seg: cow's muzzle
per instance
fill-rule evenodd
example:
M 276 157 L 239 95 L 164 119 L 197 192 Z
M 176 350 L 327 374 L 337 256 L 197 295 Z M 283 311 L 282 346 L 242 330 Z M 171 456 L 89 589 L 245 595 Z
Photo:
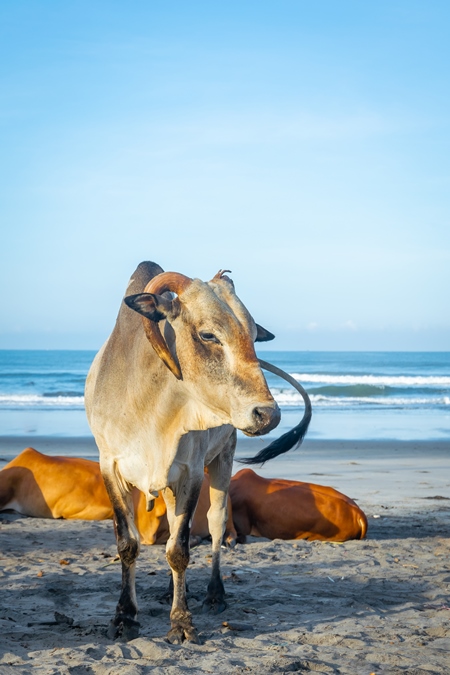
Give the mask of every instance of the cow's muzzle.
M 275 428 L 279 424 L 281 417 L 280 410 L 276 402 L 271 406 L 258 406 L 253 409 L 252 413 L 253 425 L 244 429 L 242 429 L 243 433 L 249 436 L 258 436 L 266 434 Z

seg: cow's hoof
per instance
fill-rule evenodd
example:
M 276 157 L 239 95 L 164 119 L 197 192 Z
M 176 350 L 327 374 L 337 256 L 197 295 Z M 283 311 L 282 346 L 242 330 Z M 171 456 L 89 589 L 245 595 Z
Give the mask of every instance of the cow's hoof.
M 225 601 L 222 597 L 221 599 L 217 598 L 206 598 L 202 606 L 202 613 L 204 614 L 208 613 L 217 614 L 221 613 L 225 610 L 227 606 Z
M 112 620 L 111 621 L 108 628 L 107 633 L 108 638 L 112 640 L 120 639 L 124 641 L 129 641 L 139 637 L 140 623 L 128 617 L 120 616 Z
M 200 640 L 198 636 L 197 632 L 194 627 L 174 626 L 168 633 L 166 637 L 167 642 L 174 645 L 178 645 L 182 644 L 185 640 L 197 644 L 201 644 Z
M 234 538 L 230 536 L 228 537 L 227 537 L 225 541 L 225 545 L 227 549 L 232 550 L 236 547 L 237 540 Z

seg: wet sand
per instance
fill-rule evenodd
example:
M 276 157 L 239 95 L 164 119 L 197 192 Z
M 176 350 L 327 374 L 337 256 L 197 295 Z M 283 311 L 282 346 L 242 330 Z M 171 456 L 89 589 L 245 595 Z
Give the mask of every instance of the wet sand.
M 140 609 L 141 637 L 128 643 L 111 643 L 104 633 L 119 596 L 120 566 L 115 560 L 116 551 L 112 522 L 50 521 L 0 514 L 0 574 L 3 582 L 0 603 L 0 622 L 4 631 L 0 654 L 0 673 L 125 674 L 158 673 L 336 673 L 349 675 L 392 674 L 424 675 L 450 673 L 450 442 L 307 441 L 300 449 L 255 470 L 266 476 L 284 477 L 331 485 L 355 499 L 369 516 L 368 539 L 340 544 L 254 539 L 222 554 L 228 607 L 222 615 L 211 616 L 200 613 L 210 567 L 209 546 L 206 541 L 192 551 L 188 576 L 190 605 L 203 645 L 170 646 L 163 639 L 169 628 L 169 606 L 164 598 L 169 576 L 163 546 L 143 547 L 137 566 L 137 590 Z M 46 453 L 95 457 L 95 445 L 91 439 L 4 439 L 0 439 L 0 457 L 7 461 L 29 444 Z M 240 442 L 237 457 L 253 455 L 265 444 L 259 440 L 246 440 Z

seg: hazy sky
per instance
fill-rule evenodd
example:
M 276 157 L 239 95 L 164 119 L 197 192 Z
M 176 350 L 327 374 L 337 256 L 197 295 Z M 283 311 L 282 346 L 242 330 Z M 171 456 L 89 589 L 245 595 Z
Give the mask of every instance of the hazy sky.
M 154 260 L 164 268 L 208 280 L 221 268 L 232 269 L 237 291 L 257 320 L 277 335 L 273 349 L 450 349 L 450 85 L 450 4 L 446 1 L 272 0 L 214 2 L 137 0 L 133 2 L 16 0 L 0 3 L 0 214 L 1 348 L 98 348 L 111 330 L 128 279 L 140 260 Z

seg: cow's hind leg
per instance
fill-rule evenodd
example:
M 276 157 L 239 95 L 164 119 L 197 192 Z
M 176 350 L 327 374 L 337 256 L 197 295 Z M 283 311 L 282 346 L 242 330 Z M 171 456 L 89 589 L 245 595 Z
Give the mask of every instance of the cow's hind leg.
M 207 595 L 203 604 L 203 612 L 220 613 L 226 609 L 225 592 L 220 570 L 221 547 L 227 521 L 227 498 L 232 469 L 233 460 L 236 441 L 234 434 L 228 445 L 207 467 L 210 480 L 210 499 L 211 505 L 207 515 L 209 529 L 212 539 L 212 569 L 211 578 L 207 588 Z
M 115 616 L 110 623 L 107 634 L 110 639 L 122 638 L 124 640 L 130 640 L 138 637 L 140 624 L 136 619 L 138 610 L 135 587 L 135 562 L 139 552 L 139 535 L 133 520 L 133 504 L 131 492 L 117 473 L 114 466 L 105 466 L 102 462 L 102 473 L 107 491 L 113 506 L 115 518 L 117 545 L 122 567 L 122 583 L 121 594 L 117 606 Z
M 188 608 L 186 597 L 186 582 L 185 577 L 189 559 L 190 524 L 196 507 L 204 475 L 199 475 L 195 480 L 191 479 L 177 486 L 174 494 L 171 488 L 167 488 L 162 492 L 167 508 L 167 514 L 171 533 L 166 548 L 167 559 L 172 571 L 173 587 L 173 602 L 170 616 L 172 628 L 167 635 L 167 640 L 172 644 L 181 644 L 185 639 L 195 643 L 199 643 L 198 635 L 192 623 L 192 616 Z

